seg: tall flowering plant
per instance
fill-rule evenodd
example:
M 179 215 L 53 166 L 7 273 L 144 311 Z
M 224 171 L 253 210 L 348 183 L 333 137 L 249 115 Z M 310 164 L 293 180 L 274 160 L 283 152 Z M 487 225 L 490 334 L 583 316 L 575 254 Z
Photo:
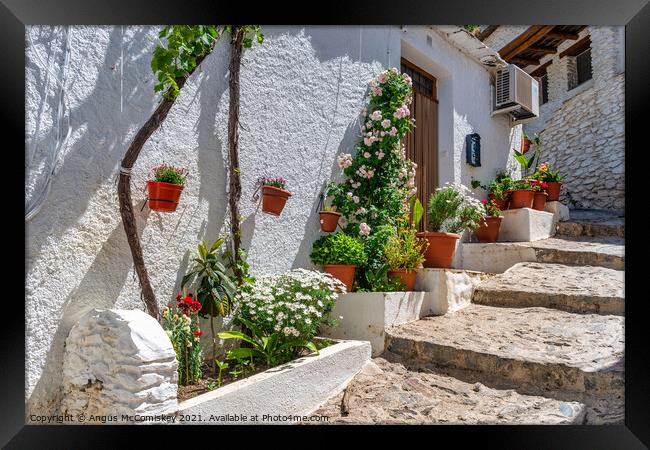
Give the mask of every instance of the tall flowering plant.
M 395 225 L 397 220 L 408 213 L 408 198 L 416 193 L 414 177 L 416 165 L 406 158 L 405 150 L 400 141 L 413 127 L 413 121 L 410 116 L 409 105 L 412 99 L 412 82 L 408 74 L 400 74 L 396 67 L 382 72 L 369 82 L 371 98 L 368 108 L 364 109 L 362 116 L 361 138 L 355 148 L 356 155 L 342 154 L 338 156 L 337 161 L 345 176 L 345 182 L 329 184 L 327 194 L 332 197 L 332 203 L 347 220 L 348 224 L 345 231 L 349 234 L 367 236 L 378 226 L 387 224 Z
M 200 337 L 204 333 L 199 329 L 198 314 L 202 307 L 201 302 L 194 300 L 192 293 L 184 297 L 179 293 L 176 298 L 176 305 L 169 305 L 162 310 L 163 326 L 172 343 L 178 362 L 178 378 L 180 384 L 185 385 L 196 383 L 202 376 L 201 366 L 202 360 L 202 354 Z

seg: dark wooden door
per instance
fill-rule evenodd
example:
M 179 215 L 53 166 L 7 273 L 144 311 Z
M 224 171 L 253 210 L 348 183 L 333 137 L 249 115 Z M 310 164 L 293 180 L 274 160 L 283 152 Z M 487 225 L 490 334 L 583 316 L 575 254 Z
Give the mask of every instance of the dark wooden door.
M 436 79 L 428 73 L 406 60 L 402 58 L 401 63 L 401 71 L 410 75 L 413 81 L 413 101 L 410 107 L 411 116 L 415 121 L 415 129 L 405 138 L 406 156 L 417 164 L 416 177 L 417 194 L 419 199 L 426 211 L 428 199 L 438 186 L 437 145 L 438 139 L 437 126 L 438 118 L 437 114 L 438 101 L 436 95 Z M 426 228 L 427 219 L 425 214 L 420 224 L 420 232 Z

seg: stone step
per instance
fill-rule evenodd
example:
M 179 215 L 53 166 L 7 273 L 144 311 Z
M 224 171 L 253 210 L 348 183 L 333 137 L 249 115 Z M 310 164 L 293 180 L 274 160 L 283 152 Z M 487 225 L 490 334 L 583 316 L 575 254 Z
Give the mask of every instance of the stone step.
M 595 266 L 574 266 L 544 263 L 518 263 L 503 273 L 489 278 L 482 282 L 475 288 L 472 299 L 473 303 L 495 306 L 516 307 L 547 307 L 575 313 L 624 314 L 624 271 Z
M 586 422 L 588 409 L 585 405 L 577 402 L 566 402 L 539 396 L 522 395 L 512 390 L 492 389 L 480 383 L 468 383 L 445 375 L 423 371 L 410 371 L 404 365 L 381 358 L 375 358 L 348 384 L 346 391 L 332 398 L 312 414 L 327 417 L 329 421 L 303 422 L 307 424 L 472 424 L 550 424 L 554 425 L 571 424 L 582 424 Z M 340 409 L 343 402 L 345 406 L 345 413 Z
M 592 210 L 572 210 L 570 220 L 558 223 L 557 231 L 557 235 L 575 237 L 581 236 L 596 237 L 611 237 L 609 236 L 624 237 L 625 225 L 624 215 L 615 212 Z
M 519 393 L 592 403 L 596 398 L 607 403 L 622 402 L 624 390 L 624 317 L 613 315 L 575 314 L 548 308 L 517 308 L 495 307 L 473 304 L 463 309 L 444 316 L 428 317 L 412 323 L 388 329 L 386 335 L 386 351 L 383 355 L 388 359 L 393 355 L 407 362 L 412 367 L 429 367 L 465 381 L 474 382 L 478 381 L 491 387 L 516 389 Z
M 584 265 L 599 266 L 619 270 L 624 270 L 624 239 L 619 237 L 595 238 L 584 237 L 578 238 L 563 237 L 559 238 L 555 237 L 531 242 L 493 243 L 461 243 L 460 248 L 461 252 L 458 267 L 469 270 L 493 273 L 502 273 L 514 265 L 521 262 L 540 262 L 575 265 Z

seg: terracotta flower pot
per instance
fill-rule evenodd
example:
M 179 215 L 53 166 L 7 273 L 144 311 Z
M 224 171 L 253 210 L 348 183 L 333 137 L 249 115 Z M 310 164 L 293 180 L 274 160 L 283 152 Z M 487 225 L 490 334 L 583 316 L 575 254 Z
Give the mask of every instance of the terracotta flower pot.
M 548 196 L 546 200 L 549 201 L 557 201 L 559 200 L 561 185 L 563 184 L 560 182 L 547 182 L 548 187 L 547 188 L 547 192 Z
M 494 195 L 493 194 L 489 194 L 488 196 L 489 200 L 494 201 L 495 205 L 502 211 L 508 209 L 509 199 L 507 194 L 504 199 L 500 200 L 495 199 Z
M 151 210 L 162 212 L 174 212 L 176 209 L 184 186 L 170 183 L 153 181 L 147 181 L 148 195 L 148 203 Z
M 287 200 L 292 194 L 288 191 L 272 186 L 265 185 L 262 189 L 263 196 L 262 207 L 262 211 L 275 216 L 280 216 Z
M 547 199 L 547 193 L 543 192 L 535 192 L 534 197 L 533 205 L 533 209 L 540 211 L 544 211 Z
M 355 276 L 356 265 L 330 264 L 323 264 L 324 271 L 329 274 L 338 279 L 346 285 L 348 292 L 352 292 L 353 284 Z
M 522 141 L 522 152 L 520 152 L 524 154 L 527 153 L 529 149 L 532 142 L 530 139 L 523 138 Z
M 474 231 L 474 234 L 479 242 L 488 243 L 492 243 L 497 241 L 501 222 L 504 216 L 491 216 L 489 217 L 485 217 L 485 223 Z
M 509 209 L 528 208 L 532 208 L 533 204 L 535 191 L 532 189 L 518 189 L 513 191 L 510 197 Z
M 321 231 L 326 232 L 334 232 L 337 226 L 339 218 L 342 217 L 340 213 L 329 211 L 319 211 L 320 219 L 320 227 Z
M 405 291 L 413 291 L 415 286 L 417 271 L 415 270 L 408 271 L 407 269 L 392 269 L 388 271 L 388 279 L 396 277 L 400 279 L 401 283 L 405 285 L 406 287 Z
M 454 257 L 456 242 L 461 236 L 460 234 L 439 232 L 418 232 L 417 237 L 426 239 L 429 244 L 424 254 L 425 258 L 424 267 L 429 268 L 450 268 Z

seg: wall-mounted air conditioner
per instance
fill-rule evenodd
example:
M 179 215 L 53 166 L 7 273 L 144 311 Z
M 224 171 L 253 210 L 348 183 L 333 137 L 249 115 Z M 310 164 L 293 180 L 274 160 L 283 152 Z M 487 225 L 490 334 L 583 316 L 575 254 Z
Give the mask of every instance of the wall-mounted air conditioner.
M 532 120 L 539 116 L 539 89 L 537 80 L 515 65 L 509 64 L 506 68 L 498 69 L 495 75 L 495 83 L 492 88 L 493 94 L 493 100 L 492 115 L 506 113 L 510 115 L 512 124 L 524 123 Z

